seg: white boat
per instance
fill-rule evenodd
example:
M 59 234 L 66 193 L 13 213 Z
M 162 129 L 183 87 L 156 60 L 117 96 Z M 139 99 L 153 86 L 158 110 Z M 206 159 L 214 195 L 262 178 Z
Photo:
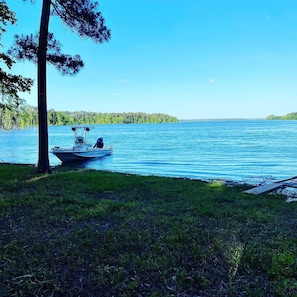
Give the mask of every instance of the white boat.
M 103 157 L 109 155 L 113 153 L 112 147 L 106 147 L 103 142 L 103 138 L 99 138 L 94 146 L 87 142 L 87 135 L 90 130 L 90 128 L 86 126 L 76 126 L 71 128 L 74 133 L 74 144 L 72 148 L 61 148 L 57 146 L 51 149 L 51 153 L 57 157 L 63 162 L 76 161 L 80 161 L 97 158 Z

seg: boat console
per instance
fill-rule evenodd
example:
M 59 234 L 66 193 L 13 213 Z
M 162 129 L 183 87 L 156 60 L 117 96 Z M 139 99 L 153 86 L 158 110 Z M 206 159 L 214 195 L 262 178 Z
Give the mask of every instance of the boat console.
M 85 142 L 85 140 L 83 136 L 77 136 L 75 139 L 74 144 L 74 148 L 79 147 L 81 147 Z

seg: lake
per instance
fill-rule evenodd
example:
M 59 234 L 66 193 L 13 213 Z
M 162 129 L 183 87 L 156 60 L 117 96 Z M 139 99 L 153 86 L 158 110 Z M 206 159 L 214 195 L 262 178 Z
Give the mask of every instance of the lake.
M 93 144 L 98 137 L 103 137 L 106 145 L 113 145 L 114 155 L 70 166 L 112 171 L 126 173 L 175 177 L 182 177 L 206 180 L 218 178 L 239 181 L 253 182 L 260 179 L 282 179 L 297 175 L 297 149 L 296 145 L 297 127 L 297 121 L 236 120 L 205 120 L 192 122 L 183 122 L 171 124 L 140 124 L 106 125 L 92 125 L 90 140 Z M 1 150 L 0 155 L 0 162 L 37 164 L 38 156 L 38 128 L 29 128 L 24 130 L 0 131 Z M 70 126 L 54 126 L 49 128 L 49 147 L 59 146 L 65 148 L 73 145 L 73 133 Z M 50 153 L 50 166 L 61 166 L 61 161 Z

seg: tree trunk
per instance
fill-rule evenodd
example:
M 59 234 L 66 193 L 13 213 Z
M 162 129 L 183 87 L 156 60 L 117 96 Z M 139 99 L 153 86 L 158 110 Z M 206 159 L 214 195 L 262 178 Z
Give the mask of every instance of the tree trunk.
M 50 13 L 50 7 L 51 3 L 50 0 L 43 0 L 43 4 L 41 17 L 40 24 L 39 36 L 38 59 L 38 74 L 37 72 L 38 80 L 38 109 L 39 131 L 39 147 L 38 164 L 37 173 L 45 173 L 50 172 L 50 168 L 48 150 L 48 130 L 47 111 L 47 107 L 46 74 L 46 58 L 47 48 L 48 32 Z

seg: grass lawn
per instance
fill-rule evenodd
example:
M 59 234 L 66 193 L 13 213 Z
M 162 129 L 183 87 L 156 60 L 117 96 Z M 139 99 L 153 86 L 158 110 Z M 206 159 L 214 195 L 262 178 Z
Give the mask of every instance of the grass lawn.
M 23 165 L 0 164 L 0 296 L 138 296 L 262 296 L 297 296 L 297 219 L 296 202 L 286 203 L 285 197 L 265 194 L 257 196 L 242 193 L 244 186 L 228 187 L 219 182 L 207 183 L 194 180 L 120 174 L 88 170 L 68 171 L 57 169 L 53 174 L 41 175 L 36 173 L 36 168 Z

